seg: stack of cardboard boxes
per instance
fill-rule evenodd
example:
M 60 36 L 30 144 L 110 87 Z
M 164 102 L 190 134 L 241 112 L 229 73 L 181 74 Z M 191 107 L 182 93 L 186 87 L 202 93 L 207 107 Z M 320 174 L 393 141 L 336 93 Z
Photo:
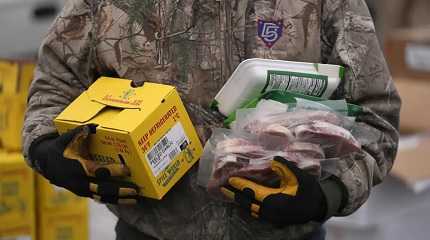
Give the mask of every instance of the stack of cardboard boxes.
M 415 190 L 423 189 L 423 183 L 430 183 L 430 159 L 429 155 L 430 143 L 430 111 L 428 110 L 430 106 L 429 100 L 430 96 L 430 25 L 392 30 L 385 38 L 385 55 L 394 80 L 402 99 L 402 106 L 400 120 L 401 139 L 399 153 L 394 166 L 392 173 L 398 177 Z
M 33 171 L 25 162 L 21 152 L 21 134 L 28 88 L 33 77 L 34 63 L 30 61 L 20 61 L 0 60 L 0 239 L 15 240 L 82 240 L 88 239 L 88 205 L 87 200 L 78 197 L 63 189 L 55 187 Z
M 21 147 L 21 134 L 20 134 L 23 122 L 23 114 L 25 110 L 27 91 L 33 76 L 34 64 L 29 61 L 22 61 L 18 62 L 16 61 L 0 60 L 0 148 L 10 151 L 20 151 Z
M 37 193 L 36 203 L 37 201 L 37 240 L 83 240 L 88 239 L 88 202 L 86 199 L 77 197 L 65 189 L 56 187 L 52 185 L 41 176 L 39 174 L 36 178 Z
M 35 187 L 34 175 L 32 170 L 26 166 L 20 153 L 12 153 L 0 152 L 0 239 L 20 239 L 31 240 L 35 239 L 36 232 Z
M 430 201 L 430 113 L 429 109 L 430 87 L 430 19 L 428 13 L 430 1 L 426 0 L 374 0 L 378 11 L 376 23 L 380 39 L 383 44 L 386 60 L 402 100 L 402 105 L 400 119 L 400 139 L 399 150 L 392 170 L 382 184 L 373 188 L 370 197 L 366 203 L 352 215 L 347 217 L 332 218 L 327 224 L 328 232 L 327 239 L 376 239 L 380 240 L 415 239 L 426 239 L 429 234 L 428 221 Z
M 34 65 L 30 62 L 19 62 L 2 60 L 0 63 L 0 166 L 0 239 L 35 239 L 36 233 L 36 220 L 35 177 L 33 171 L 26 165 L 20 152 L 21 146 L 21 140 L 20 136 L 23 120 L 23 114 L 25 110 L 25 99 L 28 87 L 31 81 Z

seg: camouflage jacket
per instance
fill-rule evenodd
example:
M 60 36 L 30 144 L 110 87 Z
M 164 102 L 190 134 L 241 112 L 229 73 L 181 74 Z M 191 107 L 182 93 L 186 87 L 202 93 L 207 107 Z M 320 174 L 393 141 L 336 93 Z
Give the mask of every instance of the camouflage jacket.
M 368 197 L 372 186 L 381 182 L 391 168 L 396 154 L 398 139 L 398 124 L 400 101 L 376 38 L 374 25 L 364 0 L 156 0 L 68 0 L 60 16 L 56 19 L 41 46 L 35 78 L 31 86 L 23 132 L 24 152 L 30 165 L 37 169 L 39 165 L 27 156 L 30 144 L 38 137 L 55 131 L 52 119 L 100 76 L 116 76 L 133 80 L 137 84 L 149 81 L 176 85 L 203 141 L 210 135 L 210 126 L 218 126 L 223 118 L 208 108 L 210 102 L 235 68 L 242 60 L 254 57 L 338 64 L 346 67 L 345 79 L 333 95 L 333 99 L 345 98 L 349 102 L 363 106 L 365 110 L 357 119 L 358 127 L 353 133 L 363 145 L 363 151 L 338 162 L 335 173 L 347 189 L 347 201 L 343 208 L 332 214 L 341 216 L 351 214 L 364 203 Z M 148 235 L 163 239 L 300 239 L 317 227 L 316 223 L 278 228 L 251 218 L 235 206 L 215 201 L 208 197 L 203 188 L 196 185 L 196 168 L 193 168 L 167 195 L 162 201 L 148 200 L 137 206 L 109 206 L 115 214 Z M 260 23 L 274 23 L 276 31 L 261 30 Z

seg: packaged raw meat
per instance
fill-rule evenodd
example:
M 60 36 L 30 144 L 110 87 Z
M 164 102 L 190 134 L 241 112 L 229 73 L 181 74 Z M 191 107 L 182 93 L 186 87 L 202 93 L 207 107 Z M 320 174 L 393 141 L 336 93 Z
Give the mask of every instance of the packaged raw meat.
M 203 155 L 200 161 L 198 181 L 200 185 L 205 186 L 210 193 L 221 198 L 220 187 L 227 184 L 230 176 L 243 177 L 267 186 L 276 186 L 279 182 L 278 176 L 271 170 L 271 160 L 276 156 L 280 156 L 294 163 L 300 168 L 315 176 L 320 177 L 324 171 L 331 171 L 326 167 L 334 164 L 321 164 L 328 161 L 334 161 L 346 155 L 361 150 L 360 144 L 348 130 L 356 123 L 343 113 L 347 106 L 346 102 L 339 101 L 335 102 L 335 110 L 326 106 L 334 103 L 321 104 L 306 100 L 299 100 L 293 105 L 288 106 L 275 101 L 262 99 L 255 108 L 241 110 L 237 112 L 235 121 L 232 125 L 232 129 L 215 129 L 212 136 L 206 144 Z

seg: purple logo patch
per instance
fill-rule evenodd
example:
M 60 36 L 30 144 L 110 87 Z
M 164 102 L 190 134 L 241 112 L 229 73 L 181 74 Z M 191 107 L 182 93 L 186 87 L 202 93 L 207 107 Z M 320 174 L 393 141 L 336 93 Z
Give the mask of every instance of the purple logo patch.
M 283 20 L 273 21 L 266 21 L 258 19 L 258 36 L 261 38 L 268 48 L 270 48 L 279 40 L 282 35 L 283 31 Z

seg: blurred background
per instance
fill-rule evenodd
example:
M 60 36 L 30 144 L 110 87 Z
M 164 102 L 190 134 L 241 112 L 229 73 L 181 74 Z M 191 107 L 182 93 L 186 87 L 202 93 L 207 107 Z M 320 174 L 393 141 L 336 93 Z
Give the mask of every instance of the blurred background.
M 27 90 L 31 81 L 39 44 L 50 25 L 61 9 L 65 0 L 0 0 L 0 240 L 87 240 L 106 240 L 115 239 L 114 228 L 116 219 L 104 206 L 88 200 L 78 198 L 64 190 L 52 186 L 26 166 L 20 152 L 20 134 Z M 334 218 L 327 223 L 328 239 L 427 239 L 430 234 L 429 222 L 430 217 L 430 115 L 428 99 L 430 95 L 430 0 L 367 0 L 368 4 L 374 20 L 379 39 L 394 80 L 403 100 L 401 116 L 401 136 L 399 153 L 392 172 L 381 185 L 375 187 L 367 203 L 354 214 L 348 217 Z
M 400 120 L 401 137 L 398 155 L 392 171 L 382 184 L 375 187 L 367 203 L 351 216 L 344 218 L 333 218 L 328 223 L 328 239 L 428 239 L 430 234 L 429 222 L 430 218 L 430 128 L 430 104 L 427 100 L 430 96 L 430 0 L 367 0 L 371 12 L 374 19 L 379 40 L 394 80 L 403 102 Z

